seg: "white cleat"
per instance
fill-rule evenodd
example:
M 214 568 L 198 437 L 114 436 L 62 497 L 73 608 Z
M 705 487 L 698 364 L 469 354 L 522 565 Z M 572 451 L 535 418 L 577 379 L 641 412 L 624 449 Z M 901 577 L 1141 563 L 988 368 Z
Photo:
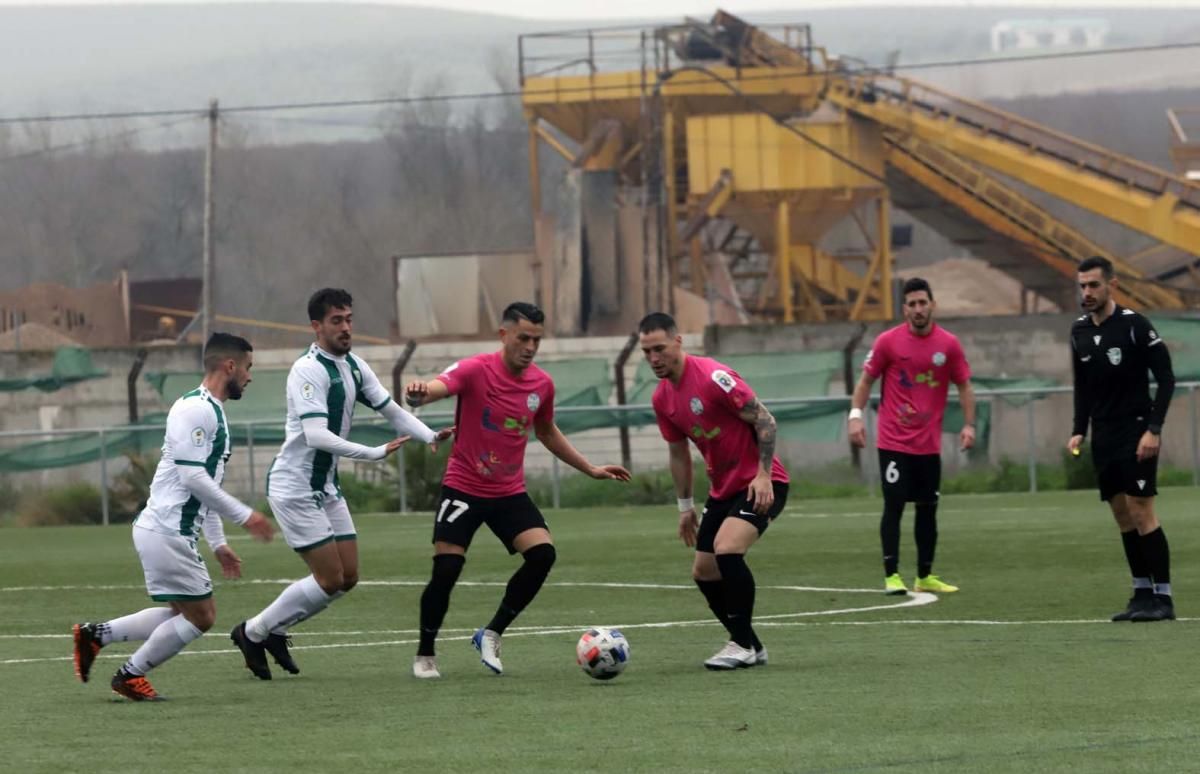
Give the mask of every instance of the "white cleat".
M 768 664 L 768 652 L 764 645 L 762 648 L 755 651 L 755 659 L 754 664 L 757 666 L 764 666 Z
M 745 648 L 730 640 L 724 647 L 710 658 L 703 663 L 706 668 L 712 670 L 730 670 L 754 666 L 757 662 L 757 656 L 755 650 L 751 648 Z
M 504 671 L 500 658 L 501 642 L 501 635 L 491 630 L 482 628 L 477 630 L 472 638 L 472 645 L 479 651 L 483 665 L 499 676 Z
M 437 666 L 436 657 L 432 656 L 415 656 L 413 664 L 413 677 L 420 679 L 436 679 L 441 677 L 440 672 Z

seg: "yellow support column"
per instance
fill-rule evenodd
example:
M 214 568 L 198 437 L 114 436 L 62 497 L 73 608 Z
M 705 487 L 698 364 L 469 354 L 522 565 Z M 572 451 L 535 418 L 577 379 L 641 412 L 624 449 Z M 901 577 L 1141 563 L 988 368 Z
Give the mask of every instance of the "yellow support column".
M 788 323 L 794 322 L 794 307 L 792 293 L 791 263 L 790 252 L 790 221 L 789 208 L 786 199 L 781 199 L 777 205 L 776 228 L 776 256 L 779 287 L 779 297 L 783 312 L 783 322 Z
M 530 171 L 531 211 L 535 220 L 540 213 L 541 194 L 540 189 L 540 168 L 538 154 L 539 148 L 537 126 L 537 118 L 531 118 L 528 122 L 529 135 L 528 140 L 528 148 Z
M 890 211 L 890 198 L 886 192 L 878 199 L 878 227 L 877 246 L 880 256 L 880 299 L 882 303 L 883 319 L 892 320 L 894 315 L 892 285 L 892 277 L 893 257 L 891 251 Z

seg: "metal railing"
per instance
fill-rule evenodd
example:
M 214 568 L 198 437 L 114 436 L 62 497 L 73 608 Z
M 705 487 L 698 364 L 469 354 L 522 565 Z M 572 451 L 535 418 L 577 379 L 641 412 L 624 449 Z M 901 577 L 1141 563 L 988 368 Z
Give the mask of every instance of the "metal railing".
M 0 441 L 95 435 L 100 450 L 98 474 L 103 524 L 110 523 L 109 487 L 111 482 L 109 458 L 120 456 L 106 453 L 106 439 L 133 431 L 165 431 L 163 424 L 131 425 L 48 430 L 0 431 Z M 1038 399 L 1056 395 L 1070 395 L 1071 387 L 979 389 L 974 392 L 978 401 L 996 398 L 1026 399 L 1023 408 L 1025 420 L 1025 452 L 1030 492 L 1038 492 L 1037 468 L 1039 457 L 1038 427 L 1035 413 Z M 1176 437 L 1182 425 L 1188 426 L 1190 461 L 1193 485 L 1200 486 L 1200 406 L 1198 402 L 1199 382 L 1178 383 L 1166 432 Z M 255 453 L 263 451 L 255 442 L 255 429 L 268 427 L 277 433 L 281 425 L 276 420 L 230 421 L 231 428 L 244 428 L 246 442 L 235 459 L 245 459 L 250 491 L 257 492 L 259 476 Z M 610 418 L 608 429 L 621 423 L 611 421 L 611 416 L 638 415 L 653 411 L 649 404 L 564 406 L 554 408 L 556 416 L 584 416 L 602 413 Z M 775 410 L 817 404 L 848 404 L 849 396 L 835 395 L 784 399 L 764 399 L 763 404 Z M 561 494 L 562 467 L 556 458 L 551 458 L 549 467 L 552 489 L 552 505 L 558 508 Z M 454 414 L 448 411 L 420 411 L 420 418 L 434 428 L 453 422 Z M 408 483 L 405 476 L 405 465 L 397 465 L 397 482 L 400 511 L 408 511 Z M 868 431 L 868 452 L 874 449 L 874 409 L 876 398 L 866 410 Z M 620 453 L 620 440 L 615 434 L 603 441 L 604 452 L 616 459 Z M 869 456 L 862 468 L 864 483 L 877 484 L 877 474 Z M 1054 442 L 1060 447 L 1069 435 L 1067 421 L 1063 419 L 1061 437 Z M 387 426 L 380 418 L 375 417 L 356 423 L 362 425 Z M 579 433 L 595 433 L 606 428 L 593 428 Z M 634 420 L 638 426 L 646 424 L 644 420 Z

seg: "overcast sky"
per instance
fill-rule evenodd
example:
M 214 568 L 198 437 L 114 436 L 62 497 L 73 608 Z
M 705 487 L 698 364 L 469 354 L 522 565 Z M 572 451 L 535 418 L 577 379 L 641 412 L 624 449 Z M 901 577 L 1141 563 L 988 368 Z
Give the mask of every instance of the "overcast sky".
M 1021 7 L 1040 7 L 1052 12 L 1056 7 L 1078 15 L 1080 8 L 1200 8 L 1200 0 L 987 0 L 924 0 L 920 2 L 903 2 L 899 0 L 601 0 L 429 0 L 418 2 L 381 1 L 374 4 L 414 5 L 538 18 L 563 19 L 576 18 L 580 19 L 692 16 L 709 17 L 717 6 L 738 14 L 766 10 L 793 11 L 816 8 L 849 8 L 873 6 Z M 122 4 L 112 0 L 0 0 L 0 5 L 47 5 Z M 142 0 L 138 4 L 150 5 L 169 3 L 206 3 L 215 0 Z M 300 0 L 306 2 L 347 2 L 347 0 Z

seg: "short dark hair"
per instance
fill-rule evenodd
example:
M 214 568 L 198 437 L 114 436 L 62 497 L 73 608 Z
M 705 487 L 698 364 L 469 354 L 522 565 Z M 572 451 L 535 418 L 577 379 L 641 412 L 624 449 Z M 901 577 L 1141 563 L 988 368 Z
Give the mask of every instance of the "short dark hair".
M 906 297 L 909 293 L 921 291 L 925 291 L 928 295 L 929 300 L 933 301 L 933 295 L 931 287 L 927 280 L 919 277 L 914 277 L 905 281 L 902 287 L 902 298 Z
M 221 332 L 214 332 L 206 343 L 204 348 L 203 361 L 206 372 L 215 370 L 225 361 L 229 359 L 240 359 L 245 353 L 253 351 L 253 347 L 247 339 L 235 335 Z
M 1078 273 L 1082 273 L 1096 269 L 1100 269 L 1105 280 L 1113 279 L 1114 269 L 1112 262 L 1108 259 L 1102 256 L 1091 256 L 1080 262 L 1077 268 Z
M 527 302 L 513 302 L 508 305 L 502 313 L 501 322 L 519 322 L 522 318 L 536 325 L 544 324 L 545 314 L 537 305 Z
M 678 328 L 675 320 L 670 314 L 663 312 L 654 312 L 645 316 L 638 325 L 638 332 L 641 334 L 647 334 L 657 330 L 663 330 L 668 336 L 672 336 L 678 333 Z
M 330 288 L 324 288 L 315 292 L 308 301 L 308 312 L 310 321 L 322 321 L 331 308 L 351 308 L 353 303 L 352 295 L 344 289 Z

